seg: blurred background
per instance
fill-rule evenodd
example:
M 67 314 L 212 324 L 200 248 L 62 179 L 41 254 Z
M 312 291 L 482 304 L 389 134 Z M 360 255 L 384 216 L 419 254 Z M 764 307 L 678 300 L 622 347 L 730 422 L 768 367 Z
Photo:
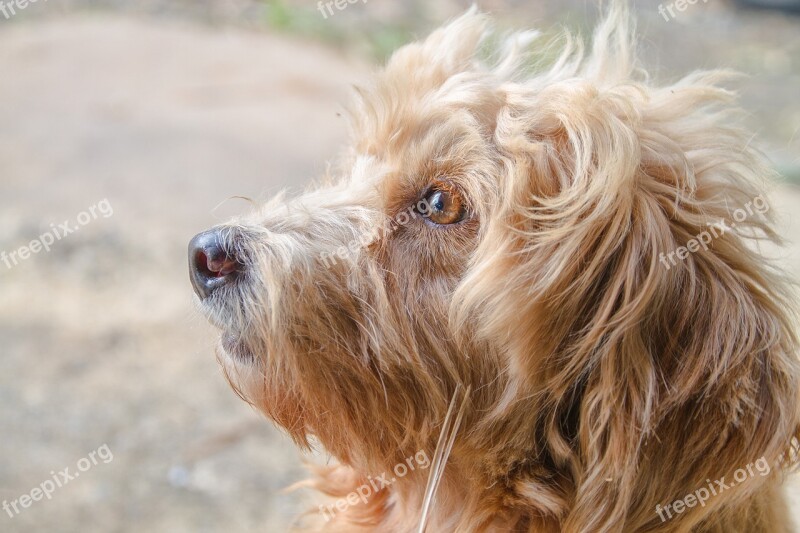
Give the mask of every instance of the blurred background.
M 303 458 L 288 439 L 233 394 L 215 362 L 213 333 L 193 307 L 187 273 L 186 244 L 193 234 L 250 207 L 241 197 L 263 200 L 283 188 L 297 190 L 322 173 L 346 138 L 341 110 L 352 85 L 374 71 L 393 49 L 465 10 L 472 1 L 368 0 L 327 11 L 312 0 L 259 1 L 243 0 L 40 0 L 21 9 L 15 0 L 0 0 L 0 250 L 10 254 L 67 221 L 81 229 L 10 267 L 0 261 L 0 500 L 16 500 L 67 467 L 75 474 L 78 462 L 105 444 L 113 454 L 40 501 L 31 502 L 17 514 L 0 509 L 0 532 L 46 531 L 285 532 L 307 504 L 302 494 L 280 491 L 304 477 Z M 671 16 L 660 1 L 636 1 L 644 61 L 657 80 L 668 81 L 692 69 L 725 66 L 748 73 L 738 87 L 758 144 L 785 176 L 772 193 L 789 246 L 779 257 L 793 273 L 800 274 L 800 95 L 800 17 L 783 10 L 762 10 L 721 0 L 698 1 Z M 587 35 L 597 17 L 597 5 L 587 0 L 480 0 L 480 7 L 494 14 L 501 28 L 538 28 L 552 34 L 566 26 Z M 81 216 L 97 205 L 110 205 L 114 215 Z M 763 1 L 791 7 L 793 0 Z

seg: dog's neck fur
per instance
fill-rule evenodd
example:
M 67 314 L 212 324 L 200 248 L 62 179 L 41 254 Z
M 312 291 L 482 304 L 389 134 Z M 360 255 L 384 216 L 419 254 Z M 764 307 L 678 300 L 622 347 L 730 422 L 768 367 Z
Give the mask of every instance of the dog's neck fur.
M 461 461 L 454 458 L 444 475 L 426 530 L 433 532 L 455 531 L 467 533 L 563 533 L 563 517 L 550 514 L 549 509 L 556 508 L 564 502 L 547 499 L 548 494 L 532 491 L 521 494 L 498 481 L 488 486 L 479 479 L 473 468 L 460 466 Z M 424 500 L 426 480 L 423 475 L 385 489 L 372 497 L 364 504 L 348 507 L 344 512 L 331 512 L 332 520 L 321 527 L 331 533 L 372 533 L 378 531 L 389 531 L 397 533 L 417 533 L 421 506 Z M 793 533 L 787 519 L 788 513 L 779 484 L 772 483 L 759 492 L 747 498 L 735 507 L 711 514 L 690 530 L 696 533 Z M 366 476 L 357 474 L 349 467 L 335 466 L 318 470 L 314 486 L 326 494 L 341 498 L 353 493 L 364 484 Z M 658 531 L 669 532 L 690 531 L 686 524 L 665 522 Z M 602 512 L 602 502 L 596 511 Z

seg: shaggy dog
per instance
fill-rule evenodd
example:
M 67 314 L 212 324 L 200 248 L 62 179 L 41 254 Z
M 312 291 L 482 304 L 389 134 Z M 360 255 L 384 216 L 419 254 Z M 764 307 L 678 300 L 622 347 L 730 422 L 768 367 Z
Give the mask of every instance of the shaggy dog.
M 222 332 L 218 359 L 237 393 L 284 428 L 302 448 L 319 442 L 339 463 L 319 469 L 312 485 L 339 502 L 320 506 L 319 522 L 330 531 L 429 532 L 782 532 L 792 530 L 778 483 L 796 460 L 799 368 L 790 283 L 757 252 L 758 240 L 778 241 L 771 219 L 761 194 L 774 174 L 748 142 L 752 135 L 736 126 L 732 92 L 720 87 L 728 73 L 696 72 L 667 87 L 654 85 L 636 65 L 632 25 L 625 6 L 614 3 L 585 54 L 581 41 L 566 37 L 558 50 L 531 45 L 537 35 L 530 31 L 500 38 L 487 32 L 487 17 L 473 10 L 421 41 L 398 50 L 371 86 L 361 89 L 351 112 L 353 137 L 339 177 L 295 199 L 276 198 L 255 213 L 197 236 L 190 247 L 192 278 L 203 311 Z

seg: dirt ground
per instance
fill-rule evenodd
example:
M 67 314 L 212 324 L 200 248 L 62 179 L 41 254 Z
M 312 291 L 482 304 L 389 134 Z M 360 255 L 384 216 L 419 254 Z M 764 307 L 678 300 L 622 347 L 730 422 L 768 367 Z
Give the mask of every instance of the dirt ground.
M 186 245 L 191 235 L 250 207 L 236 196 L 263 199 L 283 188 L 297 189 L 322 172 L 345 138 L 345 120 L 339 115 L 352 83 L 364 78 L 394 45 L 461 11 L 466 2 L 396 3 L 376 0 L 351 6 L 326 21 L 316 10 L 316 2 L 88 2 L 34 3 L 12 20 L 0 19 L 0 251 L 11 252 L 66 220 L 74 224 L 84 212 L 106 200 L 114 215 L 94 217 L 77 231 L 10 269 L 0 263 L 0 501 L 17 499 L 67 467 L 76 473 L 78 462 L 106 443 L 113 455 L 12 518 L 0 510 L 0 531 L 116 532 L 129 531 L 208 532 L 285 531 L 305 506 L 301 495 L 280 492 L 303 476 L 302 458 L 289 440 L 231 393 L 213 357 L 213 333 L 193 308 L 186 266 Z M 658 17 L 657 2 L 640 2 L 644 57 L 666 78 L 693 68 L 726 65 L 752 74 L 741 83 L 742 100 L 759 135 L 756 140 L 788 178 L 773 193 L 790 246 L 780 256 L 789 269 L 800 276 L 800 190 L 793 184 L 800 175 L 800 19 L 769 13 L 739 11 L 718 0 L 668 22 Z M 498 13 L 501 23 L 539 25 L 557 22 L 585 30 L 595 13 L 583 1 L 487 1 L 481 5 Z

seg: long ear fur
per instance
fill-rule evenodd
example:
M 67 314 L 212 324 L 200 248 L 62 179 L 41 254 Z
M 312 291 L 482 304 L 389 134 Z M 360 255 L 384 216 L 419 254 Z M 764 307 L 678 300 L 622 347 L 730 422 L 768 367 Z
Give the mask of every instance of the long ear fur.
M 798 375 L 796 317 L 789 284 L 756 249 L 758 240 L 777 241 L 770 213 L 753 213 L 697 251 L 673 265 L 662 259 L 722 221 L 734 222 L 734 211 L 765 197 L 765 184 L 774 176 L 742 130 L 733 127 L 732 94 L 718 85 L 730 75 L 719 72 L 697 73 L 663 89 L 636 78 L 629 14 L 616 2 L 597 32 L 591 54 L 584 59 L 577 48 L 568 49 L 551 70 L 526 83 L 506 84 L 507 106 L 498 121 L 495 139 L 505 165 L 502 212 L 489 225 L 470 274 L 456 294 L 454 314 L 460 324 L 481 325 L 480 335 L 506 346 L 513 383 L 496 413 L 499 419 L 521 404 L 538 418 L 535 434 L 541 453 L 567 480 L 573 500 L 563 518 L 562 531 L 686 531 L 694 527 L 710 531 L 732 531 L 746 523 L 749 531 L 766 531 L 779 520 L 767 512 L 765 484 L 774 484 L 776 475 L 755 477 L 663 523 L 654 510 L 762 458 L 776 466 L 798 436 Z

